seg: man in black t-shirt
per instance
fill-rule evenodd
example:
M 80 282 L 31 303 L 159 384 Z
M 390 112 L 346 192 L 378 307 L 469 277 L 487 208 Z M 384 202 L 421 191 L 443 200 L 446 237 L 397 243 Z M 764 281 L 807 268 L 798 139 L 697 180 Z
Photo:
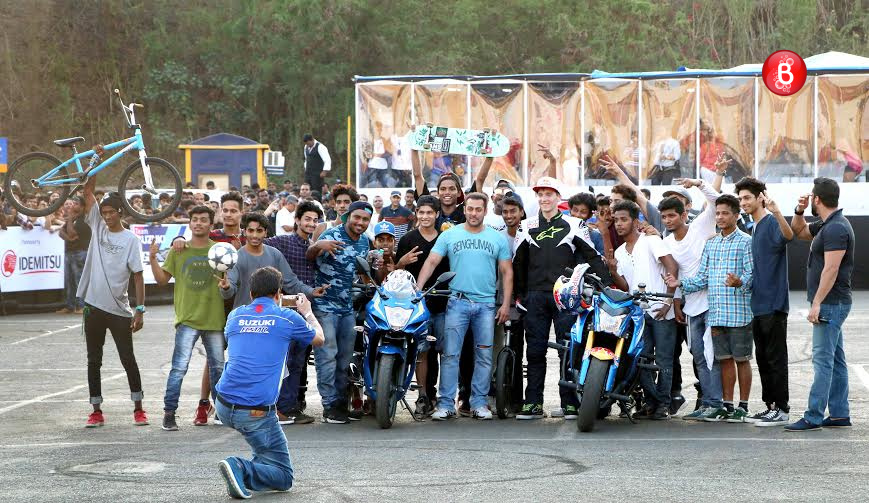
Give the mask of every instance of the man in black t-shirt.
M 78 313 L 83 314 L 84 302 L 76 294 L 86 259 L 91 236 L 91 231 L 82 214 L 83 205 L 80 196 L 72 196 L 63 205 L 65 223 L 60 229 L 59 235 L 65 241 L 65 267 L 64 271 L 65 301 L 65 307 L 57 311 L 58 314 Z
M 464 193 L 461 188 L 461 179 L 454 173 L 450 172 L 441 176 L 437 185 L 438 197 L 441 207 L 436 222 L 437 231 L 442 232 L 456 225 L 465 223 L 464 206 Z M 418 153 L 414 150 L 411 154 L 413 172 L 415 181 L 417 199 L 425 195 L 431 195 L 424 177 Z M 469 193 L 481 191 L 494 159 L 488 156 L 484 161 L 471 186 L 468 191 Z
M 843 325 L 850 311 L 852 302 L 851 279 L 854 264 L 855 238 L 853 228 L 838 206 L 839 185 L 831 179 L 821 177 L 815 179 L 812 193 L 801 197 L 795 209 L 791 226 L 796 237 L 803 240 L 812 240 L 807 270 L 807 296 L 811 306 L 807 320 L 814 325 L 812 359 L 814 370 L 814 379 L 809 393 L 808 406 L 802 419 L 785 427 L 787 431 L 801 432 L 830 427 L 851 426 L 848 398 L 848 370 L 843 347 Z M 821 219 L 807 225 L 803 213 L 810 203 L 813 215 Z M 830 416 L 824 417 L 828 409 Z
M 447 297 L 430 296 L 425 300 L 431 316 L 429 336 L 420 343 L 416 373 L 419 386 L 419 396 L 416 402 L 416 414 L 430 415 L 433 410 L 432 400 L 436 395 L 435 386 L 437 379 L 437 355 L 441 350 L 443 339 L 445 314 Z M 417 200 L 416 213 L 418 228 L 406 234 L 399 243 L 396 255 L 398 261 L 395 267 L 409 271 L 416 279 L 440 234 L 435 227 L 440 206 L 436 198 L 430 195 L 424 195 Z M 427 284 L 418 286 L 423 289 L 431 287 L 439 275 L 450 270 L 448 260 L 443 260 L 435 270 Z M 436 351 L 429 351 L 433 346 Z

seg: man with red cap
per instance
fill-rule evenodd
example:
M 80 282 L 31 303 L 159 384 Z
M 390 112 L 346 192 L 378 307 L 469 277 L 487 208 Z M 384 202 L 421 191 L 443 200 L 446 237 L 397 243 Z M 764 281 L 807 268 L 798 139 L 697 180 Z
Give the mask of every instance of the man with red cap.
M 562 275 L 565 268 L 585 263 L 607 284 L 611 281 L 607 268 L 593 246 L 588 230 L 582 220 L 561 213 L 558 207 L 561 197 L 558 181 L 550 177 L 541 177 L 533 188 L 537 196 L 539 207 L 539 214 L 522 221 L 517 239 L 520 243 L 516 250 L 513 262 L 514 275 L 517 295 L 527 311 L 525 318 L 528 370 L 524 404 L 516 419 L 523 420 L 543 418 L 543 395 L 546 367 L 546 353 L 550 327 L 554 322 L 557 341 L 561 341 L 569 331 L 575 317 L 558 311 L 552 293 L 555 281 Z M 576 395 L 572 390 L 561 388 L 561 407 L 553 411 L 552 416 L 576 419 L 578 405 Z

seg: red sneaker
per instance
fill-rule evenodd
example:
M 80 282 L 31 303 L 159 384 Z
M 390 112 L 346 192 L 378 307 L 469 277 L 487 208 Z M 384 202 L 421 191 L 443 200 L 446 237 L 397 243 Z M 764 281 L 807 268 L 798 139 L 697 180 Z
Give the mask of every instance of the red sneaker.
M 103 426 L 105 422 L 104 417 L 101 411 L 93 411 L 88 417 L 85 427 L 88 428 L 94 428 Z
M 140 426 L 148 425 L 149 423 L 145 410 L 134 410 L 134 421 L 135 425 Z
M 210 405 L 210 403 L 202 403 L 201 401 L 197 408 L 193 424 L 197 426 L 207 425 Z

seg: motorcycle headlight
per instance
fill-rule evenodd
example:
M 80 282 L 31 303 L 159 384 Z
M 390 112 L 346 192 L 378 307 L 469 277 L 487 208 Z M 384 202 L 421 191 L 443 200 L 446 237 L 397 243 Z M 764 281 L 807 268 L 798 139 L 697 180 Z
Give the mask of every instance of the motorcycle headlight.
M 621 326 L 627 316 L 626 314 L 616 316 L 612 316 L 602 309 L 598 310 L 598 325 L 596 330 L 599 332 L 604 332 L 613 334 L 617 336 L 620 335 Z
M 387 321 L 392 329 L 397 331 L 403 329 L 407 324 L 414 310 L 410 309 L 398 307 L 385 306 L 385 310 Z

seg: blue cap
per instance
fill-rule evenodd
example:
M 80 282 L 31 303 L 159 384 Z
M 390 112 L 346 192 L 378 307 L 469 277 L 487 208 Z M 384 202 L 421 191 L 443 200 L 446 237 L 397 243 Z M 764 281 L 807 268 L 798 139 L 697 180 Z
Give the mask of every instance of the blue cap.
M 395 238 L 395 226 L 390 222 L 386 221 L 382 221 L 375 225 L 374 233 L 375 237 L 381 234 L 387 234 L 391 235 Z

